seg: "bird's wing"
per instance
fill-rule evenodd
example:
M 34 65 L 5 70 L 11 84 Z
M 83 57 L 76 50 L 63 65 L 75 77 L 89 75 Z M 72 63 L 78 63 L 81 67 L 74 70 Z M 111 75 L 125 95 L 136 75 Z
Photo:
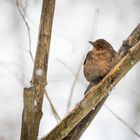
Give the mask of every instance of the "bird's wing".
M 90 50 L 87 54 L 87 55 L 84 61 L 83 65 L 85 65 L 85 64 L 88 58 L 89 60 L 91 57 L 92 52 Z
M 110 65 L 112 69 L 116 64 L 117 63 L 119 63 L 117 62 L 121 59 L 120 58 L 116 51 L 113 51 L 115 52 L 111 54 L 113 54 L 110 58 Z

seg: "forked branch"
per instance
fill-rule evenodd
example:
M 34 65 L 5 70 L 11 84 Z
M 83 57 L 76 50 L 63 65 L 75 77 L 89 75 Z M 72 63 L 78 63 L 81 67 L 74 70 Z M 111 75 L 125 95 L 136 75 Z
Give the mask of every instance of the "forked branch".
M 24 106 L 22 118 L 22 125 L 21 136 L 21 140 L 37 140 L 37 136 L 38 136 L 40 122 L 42 115 L 42 106 L 45 88 L 45 87 L 47 83 L 46 76 L 47 78 L 48 60 L 49 52 L 51 37 L 52 26 L 55 3 L 55 0 L 43 0 L 42 7 L 41 19 L 40 24 L 40 28 L 38 40 L 37 48 L 34 66 L 34 69 L 31 82 L 31 87 L 27 88 L 24 89 Z M 28 97 L 30 94 L 30 98 Z

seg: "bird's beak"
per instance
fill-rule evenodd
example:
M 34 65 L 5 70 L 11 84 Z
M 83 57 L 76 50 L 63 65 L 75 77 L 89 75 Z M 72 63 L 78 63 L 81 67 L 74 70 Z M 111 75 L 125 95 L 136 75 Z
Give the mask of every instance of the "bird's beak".
M 96 48 L 97 47 L 99 46 L 95 43 L 97 42 L 88 41 L 92 46 Z
M 94 42 L 91 41 L 88 41 L 92 46 Z

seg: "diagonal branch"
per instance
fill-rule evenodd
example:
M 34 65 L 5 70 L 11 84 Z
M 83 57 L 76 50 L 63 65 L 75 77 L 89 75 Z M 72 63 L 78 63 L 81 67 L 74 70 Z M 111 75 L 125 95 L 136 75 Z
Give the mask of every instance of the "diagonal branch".
M 33 56 L 31 52 L 31 37 L 30 28 L 28 23 L 21 9 L 20 8 L 20 4 L 19 0 L 16 0 L 16 5 L 18 10 L 20 14 L 27 29 L 28 36 L 29 42 L 29 53 L 32 60 L 33 61 L 34 61 L 33 58 Z
M 101 82 L 100 82 L 95 86 L 90 89 L 87 93 L 87 94 L 81 102 L 79 102 L 69 115 L 62 120 L 60 124 L 55 127 L 46 137 L 42 138 L 42 140 L 53 140 L 51 139 L 59 140 L 63 139 L 84 117 L 93 109 L 91 108 L 95 108 L 100 101 L 104 99 L 116 84 L 120 81 L 122 77 L 124 77 L 129 70 L 139 61 L 140 57 L 140 42 L 139 42 L 134 46 L 129 50 L 129 51 L 111 71 L 105 76 Z
M 45 88 L 45 87 L 47 83 L 46 76 L 47 78 L 48 60 L 50 46 L 51 36 L 53 17 L 55 5 L 55 0 L 43 0 L 42 7 L 41 19 L 40 24 L 40 28 L 38 40 L 36 55 L 35 60 L 34 69 L 31 82 L 31 87 L 27 88 L 24 89 L 24 101 L 27 102 L 28 106 L 25 106 L 25 102 L 23 111 L 22 120 L 21 140 L 37 140 L 37 136 L 38 136 L 40 122 L 42 115 L 42 106 Z M 29 98 L 33 99 L 33 103 L 32 100 L 28 100 L 28 93 L 32 93 L 32 97 Z M 28 108 L 30 105 L 34 107 L 30 108 L 30 111 L 28 111 L 29 109 Z M 28 129 L 31 128 L 29 133 Z M 28 121 L 31 120 L 33 121 Z
M 98 104 L 97 105 L 95 109 L 90 111 L 77 125 L 73 128 L 67 136 L 62 139 L 64 140 L 79 140 L 81 136 L 90 124 L 95 117 L 97 113 L 98 113 L 105 101 L 106 101 L 107 97 L 106 97 Z
M 134 134 L 139 138 L 140 138 L 140 134 L 137 132 L 125 121 L 115 113 L 107 106 L 105 104 L 105 106 L 109 111 L 110 112 L 114 115 L 112 116 L 114 116 L 121 122 L 132 132 L 134 133 L 132 134 Z
M 29 48 L 28 52 L 33 63 L 34 65 L 34 60 L 33 55 L 31 49 L 31 37 L 30 28 L 28 23 L 20 7 L 19 0 L 16 0 L 16 5 L 18 10 L 20 14 L 27 29 L 29 42 Z M 49 97 L 47 92 L 45 89 L 45 94 L 47 99 L 49 103 L 53 114 L 57 122 L 61 120 L 61 119 L 56 110 L 51 100 L 50 101 L 50 97 Z

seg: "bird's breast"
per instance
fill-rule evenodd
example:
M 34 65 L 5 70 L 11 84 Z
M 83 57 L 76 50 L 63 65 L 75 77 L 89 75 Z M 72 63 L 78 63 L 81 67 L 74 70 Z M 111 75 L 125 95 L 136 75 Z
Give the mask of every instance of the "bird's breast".
M 97 61 L 101 61 L 108 60 L 111 56 L 111 55 L 108 51 L 104 50 L 100 51 L 94 51 L 92 55 L 93 59 Z
M 109 53 L 105 51 L 95 51 L 97 52 L 93 52 L 90 58 L 90 59 L 87 60 L 85 65 L 84 68 L 84 74 L 87 80 L 91 82 L 92 81 L 93 81 L 98 77 L 102 77 L 106 75 L 106 74 L 110 69 L 110 61 L 111 57 L 110 53 Z

